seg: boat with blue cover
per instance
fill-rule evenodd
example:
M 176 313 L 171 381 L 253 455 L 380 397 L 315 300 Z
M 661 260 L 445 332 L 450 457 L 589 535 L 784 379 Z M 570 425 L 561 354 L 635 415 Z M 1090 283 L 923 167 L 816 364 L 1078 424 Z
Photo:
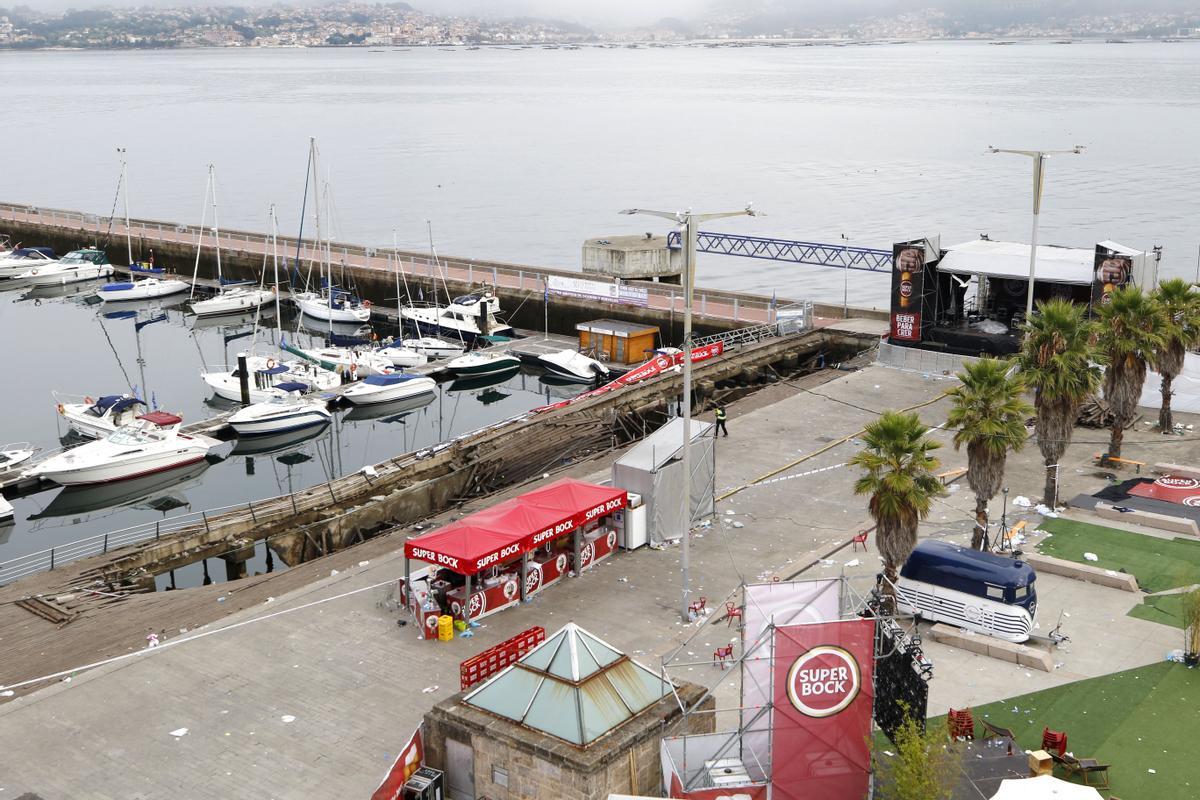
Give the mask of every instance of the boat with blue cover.
M 98 398 L 86 397 L 80 402 L 59 402 L 57 406 L 58 413 L 64 418 L 71 430 L 82 436 L 90 438 L 104 438 L 123 425 L 131 423 L 147 409 L 146 403 L 138 397 L 126 394 L 100 396 Z
M 427 393 L 433 393 L 436 389 L 436 382 L 427 376 L 407 373 L 369 375 L 365 380 L 346 389 L 342 396 L 355 405 L 365 404 L 384 403 L 412 397 Z
M 0 258 L 0 278 L 13 278 L 32 269 L 46 267 L 58 260 L 52 248 L 46 247 L 31 247 L 27 248 L 18 248 Z

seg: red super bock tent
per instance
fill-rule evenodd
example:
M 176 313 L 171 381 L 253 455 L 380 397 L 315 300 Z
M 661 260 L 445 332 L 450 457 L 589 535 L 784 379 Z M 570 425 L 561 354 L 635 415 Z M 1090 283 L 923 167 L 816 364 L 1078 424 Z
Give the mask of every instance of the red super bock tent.
M 473 575 L 489 567 L 534 550 L 552 540 L 624 507 L 627 501 L 626 490 L 592 484 L 570 478 L 565 478 L 461 519 L 432 532 L 409 540 L 405 545 L 405 557 L 426 561 L 464 575 Z

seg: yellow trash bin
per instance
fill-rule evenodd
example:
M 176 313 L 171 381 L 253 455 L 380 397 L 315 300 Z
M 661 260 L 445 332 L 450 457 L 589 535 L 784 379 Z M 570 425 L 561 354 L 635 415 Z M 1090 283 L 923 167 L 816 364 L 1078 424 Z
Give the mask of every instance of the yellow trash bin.
M 451 641 L 454 637 L 453 617 L 449 615 L 442 615 L 438 617 L 438 637 L 439 641 Z

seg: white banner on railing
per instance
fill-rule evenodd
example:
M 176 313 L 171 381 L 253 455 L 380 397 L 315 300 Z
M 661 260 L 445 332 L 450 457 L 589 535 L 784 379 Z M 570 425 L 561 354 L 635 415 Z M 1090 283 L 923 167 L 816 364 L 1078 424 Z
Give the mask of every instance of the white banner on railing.
M 547 277 L 547 288 L 550 293 L 559 295 L 602 300 L 607 302 L 643 306 L 648 305 L 648 291 L 641 287 L 634 287 L 623 284 L 562 276 L 551 275 Z

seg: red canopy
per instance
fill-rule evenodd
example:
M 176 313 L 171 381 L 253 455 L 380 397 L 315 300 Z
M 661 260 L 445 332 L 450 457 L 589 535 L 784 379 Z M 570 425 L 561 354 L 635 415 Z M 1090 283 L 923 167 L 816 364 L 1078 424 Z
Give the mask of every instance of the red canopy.
M 561 480 L 469 516 L 405 543 L 405 555 L 445 567 L 462 575 L 471 575 L 530 551 L 593 520 L 603 517 L 625 506 L 627 498 L 625 490 L 601 486 L 569 478 Z

